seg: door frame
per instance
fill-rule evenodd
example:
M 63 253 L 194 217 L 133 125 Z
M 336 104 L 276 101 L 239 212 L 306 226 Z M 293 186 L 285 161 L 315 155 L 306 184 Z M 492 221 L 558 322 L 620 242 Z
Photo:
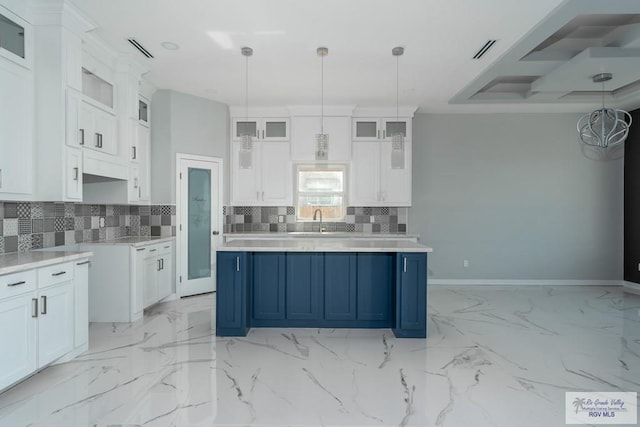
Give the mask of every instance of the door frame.
M 178 298 L 183 297 L 183 292 L 181 278 L 183 272 L 182 259 L 182 239 L 187 237 L 182 234 L 181 224 L 183 219 L 181 186 L 180 169 L 181 161 L 200 161 L 214 163 L 218 164 L 219 172 L 218 187 L 218 191 L 220 203 L 218 219 L 218 228 L 220 231 L 220 238 L 222 238 L 224 220 L 223 216 L 224 196 L 224 187 L 223 182 L 225 174 L 224 171 L 224 162 L 222 158 L 182 153 L 176 153 L 175 173 L 176 203 L 176 231 L 175 272 L 176 294 Z

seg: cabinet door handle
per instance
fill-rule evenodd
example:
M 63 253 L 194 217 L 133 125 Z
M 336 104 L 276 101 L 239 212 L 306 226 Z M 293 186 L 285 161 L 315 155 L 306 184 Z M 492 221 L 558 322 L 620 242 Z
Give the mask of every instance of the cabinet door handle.
M 132 159 L 137 159 L 137 153 L 136 146 L 133 146 L 132 149 L 133 153 L 132 151 Z
M 46 295 L 44 295 L 41 297 L 42 301 L 42 309 L 40 313 L 44 315 L 47 314 L 47 299 Z
M 159 258 L 157 261 L 157 271 L 160 271 L 161 269 L 161 261 Z
M 386 130 L 382 130 L 383 137 L 381 138 L 384 139 L 386 138 Z
M 79 130 L 79 145 L 84 145 L 85 143 L 85 130 L 81 128 Z
M 56 276 L 60 276 L 66 274 L 66 271 L 63 271 L 59 272 L 50 274 L 55 277 Z
M 403 257 L 403 272 L 407 273 L 407 261 L 406 257 Z
M 158 249 L 153 248 L 155 249 L 150 249 L 150 252 L 153 252 L 157 250 Z
M 147 249 L 145 248 L 140 248 L 136 249 L 136 251 L 143 251 Z
M 377 130 L 377 139 L 380 139 L 380 130 Z
M 73 169 L 74 175 L 73 179 L 74 181 L 78 181 L 79 175 L 79 169 L 78 167 L 74 167 Z
M 99 135 L 100 148 L 103 148 L 103 136 L 104 135 L 100 134 Z
M 138 188 L 138 178 L 136 177 L 134 177 L 134 188 Z
M 170 245 L 168 246 L 164 246 L 164 249 L 167 249 L 171 247 Z
M 262 191 L 262 201 L 264 201 L 264 191 Z
M 161 261 L 161 269 L 164 270 L 164 258 L 162 258 Z
M 256 199 L 259 200 L 260 200 L 260 197 L 259 192 L 256 192 Z
M 239 272 L 240 270 L 240 260 L 238 255 L 236 258 L 236 271 Z
M 76 263 L 77 266 L 85 265 L 90 263 L 90 262 L 88 259 L 87 261 L 79 262 L 81 263 Z
M 262 130 L 262 138 L 264 141 L 265 137 L 265 132 L 266 131 Z
M 38 316 L 38 299 L 36 298 L 32 298 L 32 318 L 37 318 Z
M 7 284 L 8 287 L 12 287 L 21 285 L 26 283 L 26 281 L 20 281 L 18 282 Z
M 138 198 L 141 199 L 141 189 L 142 188 L 138 187 Z

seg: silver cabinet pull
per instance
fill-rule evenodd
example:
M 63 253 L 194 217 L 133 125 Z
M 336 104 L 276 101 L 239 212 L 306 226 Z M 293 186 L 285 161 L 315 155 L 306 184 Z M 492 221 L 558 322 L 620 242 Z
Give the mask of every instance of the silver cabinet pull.
M 136 249 L 136 251 L 143 251 L 147 249 L 145 248 L 140 248 Z
M 79 169 L 78 167 L 74 167 L 73 169 L 74 175 L 73 179 L 74 181 L 78 181 L 79 175 Z
M 264 191 L 262 191 L 262 201 L 264 201 Z
M 239 272 L 240 270 L 240 260 L 238 255 L 236 258 L 236 271 Z
M 167 249 L 171 247 L 170 245 L 168 246 L 164 246 L 164 249 Z
M 99 134 L 99 140 L 100 146 L 98 147 L 103 148 L 103 135 L 101 134 Z
M 81 128 L 79 130 L 79 145 L 84 145 L 85 143 L 85 130 Z
M 36 298 L 32 298 L 32 318 L 37 318 L 38 316 L 38 299 Z
M 164 258 L 161 258 L 161 270 L 164 270 Z
M 41 298 L 42 300 L 42 309 L 40 313 L 44 315 L 47 314 L 47 298 L 44 294 Z
M 138 197 L 140 200 L 141 196 L 141 187 L 138 187 Z
M 377 130 L 377 139 L 380 139 L 380 130 Z
M 153 252 L 157 250 L 155 247 L 154 249 L 150 249 L 149 253 L 150 252 Z
M 136 177 L 134 177 L 134 188 L 138 188 L 138 178 Z
M 260 200 L 259 192 L 256 192 L 256 199 L 259 200 Z
M 403 259 L 403 272 L 407 273 L 407 259 L 405 256 Z
M 12 287 L 21 285 L 26 283 L 26 281 L 20 281 L 18 282 L 7 284 L 8 287 Z
M 66 274 L 66 271 L 60 271 L 62 272 L 53 273 L 50 275 L 55 276 L 60 276 Z
M 159 258 L 157 261 L 157 271 L 160 271 L 161 269 L 161 261 Z
M 219 231 L 214 231 L 213 230 L 212 235 L 216 236 L 220 234 Z
M 381 138 L 384 139 L 386 138 L 386 130 L 382 130 L 383 137 Z
M 90 263 L 90 261 L 88 260 L 78 263 L 75 264 L 78 266 L 85 265 Z
M 132 151 L 132 159 L 137 159 L 137 153 L 136 146 L 133 146 L 132 149 L 133 153 Z
M 99 139 L 100 135 L 99 133 L 95 133 L 95 146 L 96 148 L 100 148 L 100 143 Z

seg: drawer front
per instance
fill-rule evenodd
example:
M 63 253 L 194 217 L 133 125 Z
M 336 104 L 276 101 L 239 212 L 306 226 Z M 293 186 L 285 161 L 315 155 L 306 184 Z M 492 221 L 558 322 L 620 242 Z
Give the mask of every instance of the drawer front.
M 40 268 L 37 270 L 38 280 L 38 288 L 41 289 L 51 285 L 68 281 L 73 279 L 74 273 L 73 262 L 69 262 L 65 263 L 62 263 Z
M 145 246 L 146 249 L 144 257 L 146 259 L 158 256 L 162 249 L 162 245 L 160 244 L 151 244 L 153 245 L 149 245 Z
M 164 242 L 166 243 L 159 244 L 158 247 L 158 253 L 161 255 L 166 255 L 171 253 L 172 251 L 172 242 Z
M 36 289 L 36 270 L 29 270 L 26 271 L 10 274 L 0 276 L 0 299 L 32 291 Z

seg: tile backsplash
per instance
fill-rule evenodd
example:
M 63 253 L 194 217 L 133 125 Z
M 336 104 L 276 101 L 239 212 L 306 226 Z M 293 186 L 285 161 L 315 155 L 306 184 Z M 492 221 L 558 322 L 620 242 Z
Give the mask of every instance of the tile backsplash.
M 296 221 L 295 207 L 251 207 L 225 206 L 223 209 L 225 233 L 242 232 L 281 232 L 304 231 L 318 231 L 319 222 L 300 222 Z M 407 216 L 408 208 L 404 207 L 347 207 L 345 222 L 324 222 L 323 226 L 330 232 L 393 233 L 407 233 Z
M 0 253 L 25 252 L 34 249 L 117 238 L 127 236 L 175 236 L 175 205 L 130 206 L 126 205 L 105 205 L 47 202 L 0 202 Z

